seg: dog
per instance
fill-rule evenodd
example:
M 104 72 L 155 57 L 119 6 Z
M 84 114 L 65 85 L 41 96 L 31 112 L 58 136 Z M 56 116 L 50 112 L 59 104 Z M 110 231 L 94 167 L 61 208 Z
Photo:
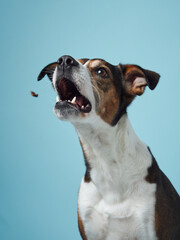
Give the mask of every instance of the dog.
M 102 59 L 89 59 L 85 58 L 76 60 L 72 56 L 64 55 L 58 59 L 58 61 L 50 64 L 43 69 L 38 76 L 39 81 L 46 75 L 49 77 L 56 92 L 58 97 L 54 109 L 55 114 L 61 120 L 68 121 L 72 123 L 76 129 L 84 155 L 86 170 L 80 186 L 78 200 L 78 224 L 80 233 L 83 240 L 153 240 L 157 239 L 162 240 L 180 240 L 180 197 L 166 176 L 160 169 L 148 146 L 138 138 L 131 125 L 127 115 L 127 109 L 137 95 L 142 95 L 147 86 L 153 91 L 159 82 L 160 75 L 155 72 L 144 69 L 138 65 L 126 64 L 120 64 L 115 66 Z

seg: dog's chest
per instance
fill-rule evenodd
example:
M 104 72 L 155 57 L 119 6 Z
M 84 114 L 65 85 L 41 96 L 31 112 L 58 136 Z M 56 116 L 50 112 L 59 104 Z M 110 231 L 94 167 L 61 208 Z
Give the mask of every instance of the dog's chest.
M 126 156 L 126 162 L 121 163 L 115 161 L 116 157 L 113 160 L 113 154 L 111 153 L 111 159 L 110 163 L 107 159 L 110 159 L 107 152 L 104 154 L 101 153 L 101 158 L 96 158 L 90 161 L 92 167 L 91 172 L 91 182 L 85 183 L 87 182 L 82 181 L 79 194 L 79 212 L 83 222 L 86 234 L 87 234 L 88 240 L 123 240 L 127 239 L 132 240 L 156 240 L 155 231 L 154 213 L 155 207 L 155 197 L 156 185 L 147 183 L 145 179 L 147 173 L 145 169 L 149 168 L 147 163 L 142 164 L 144 162 L 139 159 L 141 163 L 137 164 L 139 162 L 134 160 L 135 165 Z
M 78 203 L 80 216 L 83 222 L 84 227 L 88 240 L 123 240 L 127 239 L 132 240 L 136 239 L 139 240 L 155 240 L 156 238 L 154 228 L 154 207 L 155 201 L 154 196 L 155 186 L 143 186 L 143 183 L 141 187 L 146 189 L 146 193 L 142 197 L 142 190 L 139 194 L 137 193 L 132 194 L 131 198 L 121 202 L 112 203 L 108 203 L 104 200 L 94 184 L 91 182 L 87 183 L 83 180 L 81 184 L 79 195 L 79 201 Z M 111 196 L 110 199 L 116 198 L 116 196 Z
M 136 240 L 156 240 L 154 215 L 155 207 L 155 200 L 156 184 L 149 184 L 145 179 L 148 173 L 146 172 L 153 162 L 146 145 L 137 138 L 127 122 L 128 126 L 124 126 L 117 134 L 116 132 L 109 134 L 108 130 L 105 134 L 89 133 L 86 128 L 86 134 L 80 136 L 82 143 L 83 149 L 86 155 L 90 169 L 90 175 L 91 181 L 87 182 L 83 179 L 80 188 L 78 205 L 80 217 L 83 223 L 86 235 L 88 240 Z

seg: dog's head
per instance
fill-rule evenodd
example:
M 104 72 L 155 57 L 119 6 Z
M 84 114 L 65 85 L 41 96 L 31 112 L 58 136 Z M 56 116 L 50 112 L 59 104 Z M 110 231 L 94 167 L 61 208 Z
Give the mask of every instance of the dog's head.
M 59 97 L 54 108 L 56 114 L 59 119 L 74 122 L 92 121 L 92 117 L 97 117 L 101 119 L 112 126 L 116 124 L 124 113 L 129 105 L 137 95 L 142 95 L 147 85 L 152 91 L 159 81 L 160 75 L 155 72 L 144 69 L 136 65 L 124 65 L 120 64 L 116 66 L 110 64 L 104 60 L 100 59 L 80 59 L 76 60 L 70 56 L 64 55 L 57 62 L 50 64 L 44 68 L 38 76 L 38 80 L 41 80 L 46 74 L 52 82 L 53 86 Z

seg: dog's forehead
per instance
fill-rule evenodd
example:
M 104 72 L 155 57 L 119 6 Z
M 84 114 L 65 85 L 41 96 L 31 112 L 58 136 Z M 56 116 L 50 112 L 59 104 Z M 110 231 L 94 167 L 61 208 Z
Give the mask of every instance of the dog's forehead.
M 86 64 L 85 63 L 86 67 L 92 68 L 96 68 L 102 65 L 108 65 L 106 61 L 102 59 L 96 59 L 98 58 L 94 59 L 90 59 Z
M 107 72 L 109 76 L 109 79 L 116 81 L 116 80 L 119 81 L 119 76 L 121 76 L 121 69 L 119 65 L 113 65 L 105 60 L 100 58 L 96 58 L 92 59 L 82 58 L 84 59 L 78 59 L 78 60 L 90 73 L 94 76 L 96 70 L 97 72 L 98 68 L 102 68 L 106 69 Z
M 101 66 L 104 66 L 109 67 L 111 64 L 107 62 L 103 59 L 97 58 L 93 58 L 95 59 L 89 59 L 89 61 L 85 63 L 85 65 L 87 68 L 91 68 L 92 69 L 97 68 Z
M 90 71 L 97 68 L 104 67 L 107 69 L 108 69 L 112 72 L 114 72 L 114 71 L 116 68 L 117 67 L 113 65 L 102 59 L 98 58 L 93 58 L 95 59 L 90 59 L 83 65 L 90 70 Z

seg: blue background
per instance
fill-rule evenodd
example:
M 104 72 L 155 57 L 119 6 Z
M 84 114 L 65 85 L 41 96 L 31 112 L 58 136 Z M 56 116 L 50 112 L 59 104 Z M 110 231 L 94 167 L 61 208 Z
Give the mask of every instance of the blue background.
M 1 124 L 0 179 L 0 240 L 35 240 L 80 239 L 76 218 L 78 188 L 85 171 L 82 153 L 75 130 L 69 123 L 59 121 L 53 114 L 56 94 L 47 78 L 40 82 L 36 81 L 38 73 L 46 65 L 57 60 L 61 55 L 68 54 L 76 58 L 87 57 L 91 58 L 98 57 L 105 59 L 113 64 L 124 63 L 134 63 L 150 70 L 154 70 L 161 74 L 160 83 L 154 91 L 147 89 L 144 95 L 136 99 L 129 109 L 129 116 L 133 126 L 140 138 L 149 145 L 161 168 L 171 180 L 176 189 L 180 193 L 180 177 L 179 173 L 180 165 L 180 91 L 180 1 L 139 1 L 120 0 L 100 1 L 95 0 L 57 1 L 30 1 L 10 0 L 8 1 L 1 1 L 0 14 L 1 35 L 0 39 L 1 55 L 1 91 L 0 95 L 1 111 L 0 120 Z M 30 94 L 31 89 L 39 94 L 39 98 L 33 98 Z

